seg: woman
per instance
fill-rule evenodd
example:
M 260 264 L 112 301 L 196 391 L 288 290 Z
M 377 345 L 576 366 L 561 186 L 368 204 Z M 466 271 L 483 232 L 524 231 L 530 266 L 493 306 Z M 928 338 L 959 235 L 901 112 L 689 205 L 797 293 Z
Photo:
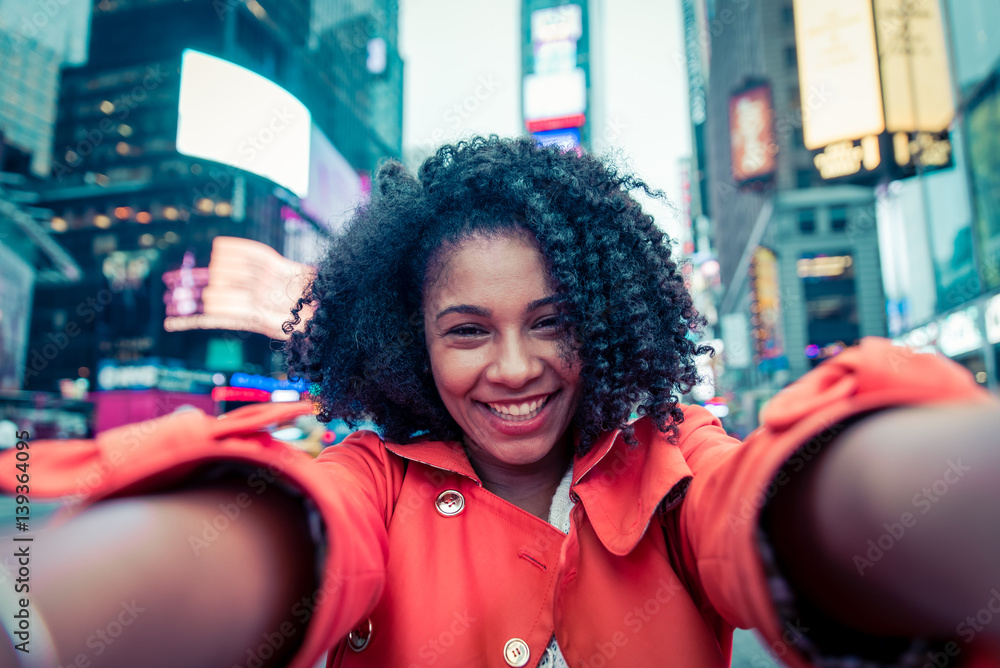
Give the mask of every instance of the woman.
M 289 324 L 289 369 L 313 382 L 312 395 L 321 419 L 372 420 L 382 433 L 360 432 L 308 464 L 248 432 L 303 407 L 268 407 L 216 421 L 188 415 L 150 427 L 134 448 L 124 430 L 106 438 L 46 492 L 67 492 L 84 459 L 115 460 L 95 496 L 147 495 L 100 504 L 48 536 L 47 555 L 70 549 L 88 564 L 88 584 L 64 560 L 44 565 L 38 604 L 61 660 L 110 665 L 310 666 L 327 649 L 335 666 L 728 666 L 733 625 L 760 627 L 773 654 L 792 665 L 959 665 L 1000 636 L 999 628 L 975 621 L 999 582 L 997 404 L 955 365 L 872 340 L 822 366 L 776 398 L 763 413 L 764 427 L 739 446 L 704 409 L 679 405 L 677 395 L 695 383 L 697 317 L 667 240 L 628 192 L 646 186 L 595 159 L 519 140 L 479 139 L 440 149 L 413 179 L 392 162 L 379 172 L 373 197 L 334 244 Z M 80 641 L 101 617 L 78 612 L 84 596 L 112 615 L 117 601 L 132 597 L 136 628 L 89 652 Z M 214 447 L 177 435 L 209 430 Z M 970 614 L 978 629 L 969 639 L 959 625 Z M 114 544 L 95 546 L 94 530 Z

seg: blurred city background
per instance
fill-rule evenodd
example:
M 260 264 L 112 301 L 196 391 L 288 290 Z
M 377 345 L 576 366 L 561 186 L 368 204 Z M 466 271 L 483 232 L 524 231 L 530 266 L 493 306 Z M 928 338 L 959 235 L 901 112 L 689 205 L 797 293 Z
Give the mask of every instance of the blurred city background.
M 671 202 L 644 201 L 686 258 L 685 274 L 718 355 L 702 361 L 705 380 L 686 400 L 706 405 L 739 437 L 754 429 L 762 403 L 801 374 L 867 335 L 954 358 L 995 393 L 1000 387 L 1000 6 L 994 0 L 344 0 L 0 0 L 0 438 L 9 448 L 15 427 L 35 439 L 87 437 L 112 427 L 194 407 L 216 415 L 251 402 L 295 400 L 308 388 L 285 377 L 280 352 L 281 324 L 323 246 L 367 196 L 374 168 L 388 157 L 414 168 L 440 144 L 473 134 L 532 135 L 542 143 L 608 154 L 666 192 Z M 278 436 L 313 452 L 344 437 L 345 427 L 301 423 Z M 738 665 L 771 666 L 769 652 L 741 635 Z

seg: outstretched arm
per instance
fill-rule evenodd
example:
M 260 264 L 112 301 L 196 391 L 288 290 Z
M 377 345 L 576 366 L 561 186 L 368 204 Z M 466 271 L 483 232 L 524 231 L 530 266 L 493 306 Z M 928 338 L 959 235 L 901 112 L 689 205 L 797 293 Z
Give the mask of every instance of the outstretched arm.
M 854 422 L 810 464 L 773 498 L 766 527 L 786 573 L 796 590 L 837 622 L 872 634 L 970 639 L 977 627 L 985 638 L 1000 639 L 1000 624 L 967 627 L 971 633 L 964 635 L 962 623 L 985 607 L 1000 586 L 1000 405 L 965 406 L 957 404 L 883 410 Z
M 265 665 L 285 665 L 305 634 L 291 611 L 315 586 L 313 547 L 302 506 L 274 487 L 224 522 L 219 519 L 246 487 L 220 482 L 208 487 L 157 495 L 102 502 L 58 528 L 39 534 L 32 544 L 31 596 L 48 629 L 62 665 L 101 668 L 245 665 L 253 654 Z M 284 641 L 270 643 L 270 650 L 257 651 L 277 631 Z M 205 530 L 214 523 L 223 529 Z

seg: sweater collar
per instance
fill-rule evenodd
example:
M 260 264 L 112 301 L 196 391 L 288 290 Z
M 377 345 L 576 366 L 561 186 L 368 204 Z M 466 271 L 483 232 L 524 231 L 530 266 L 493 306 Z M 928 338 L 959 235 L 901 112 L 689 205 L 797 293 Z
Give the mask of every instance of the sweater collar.
M 628 554 L 641 539 L 662 501 L 673 506 L 682 499 L 692 475 L 679 448 L 667 441 L 666 435 L 659 432 L 647 417 L 633 423 L 637 446 L 627 445 L 619 429 L 604 434 L 585 455 L 574 458 L 571 492 L 583 505 L 598 537 L 609 551 L 618 555 Z M 403 445 L 386 443 L 386 448 L 402 458 L 463 476 L 482 486 L 481 481 L 471 465 L 462 444 L 454 441 L 419 441 Z

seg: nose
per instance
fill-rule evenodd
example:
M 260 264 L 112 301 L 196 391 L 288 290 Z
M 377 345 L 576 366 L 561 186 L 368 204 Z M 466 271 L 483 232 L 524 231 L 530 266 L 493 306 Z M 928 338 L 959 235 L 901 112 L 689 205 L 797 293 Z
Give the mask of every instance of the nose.
M 542 374 L 544 366 L 542 360 L 533 352 L 531 342 L 520 336 L 512 334 L 501 337 L 494 346 L 494 356 L 486 372 L 486 379 L 491 382 L 504 385 L 513 389 L 521 388 Z

